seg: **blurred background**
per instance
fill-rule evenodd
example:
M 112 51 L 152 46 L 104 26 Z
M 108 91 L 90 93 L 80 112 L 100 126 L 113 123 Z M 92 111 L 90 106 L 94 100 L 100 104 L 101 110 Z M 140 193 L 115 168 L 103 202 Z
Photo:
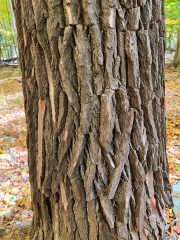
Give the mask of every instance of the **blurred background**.
M 0 3 L 0 64 L 10 63 L 12 64 L 17 62 L 18 54 L 16 36 L 16 29 L 15 20 L 14 16 L 13 11 L 11 0 L 1 0 Z
M 175 67 L 180 67 L 180 0 L 166 0 L 165 3 L 166 23 L 166 32 L 167 30 L 166 37 L 166 62 L 173 65 Z

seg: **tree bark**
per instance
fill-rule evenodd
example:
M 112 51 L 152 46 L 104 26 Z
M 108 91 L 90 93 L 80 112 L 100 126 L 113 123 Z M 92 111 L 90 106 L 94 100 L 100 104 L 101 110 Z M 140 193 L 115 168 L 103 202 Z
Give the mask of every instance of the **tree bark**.
M 179 28 L 177 40 L 177 45 L 175 55 L 173 61 L 173 66 L 176 68 L 180 68 L 180 26 Z
M 171 195 L 171 189 L 168 178 L 168 165 L 165 146 L 166 142 L 164 94 L 164 61 L 165 39 L 164 16 L 163 4 L 161 0 L 66 0 L 15 0 L 14 4 L 17 26 L 20 57 L 27 124 L 27 139 L 30 179 L 34 216 L 30 240 L 69 240 L 164 239 L 165 228 L 164 209 L 172 204 Z

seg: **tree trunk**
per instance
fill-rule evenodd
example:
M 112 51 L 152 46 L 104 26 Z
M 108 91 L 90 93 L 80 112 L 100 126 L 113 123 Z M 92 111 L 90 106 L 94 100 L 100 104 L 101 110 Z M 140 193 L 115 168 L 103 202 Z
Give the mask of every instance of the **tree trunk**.
M 23 78 L 23 87 L 27 125 L 27 140 L 31 189 L 34 215 L 31 236 L 30 240 L 71 240 L 164 239 L 165 226 L 164 209 L 172 204 L 171 197 L 171 189 L 168 178 L 168 164 L 166 156 L 166 143 L 164 93 L 164 60 L 165 38 L 163 5 L 161 0 L 100 0 L 15 0 L 14 4 L 17 26 L 21 66 Z
M 13 1 L 9 0 L 10 12 L 11 10 L 10 14 L 12 22 L 12 27 L 14 31 L 14 33 L 17 33 L 16 25 L 15 20 L 13 9 L 12 2 Z
M 177 44 L 176 51 L 173 61 L 173 65 L 175 68 L 180 67 L 180 26 L 179 28 L 177 40 Z

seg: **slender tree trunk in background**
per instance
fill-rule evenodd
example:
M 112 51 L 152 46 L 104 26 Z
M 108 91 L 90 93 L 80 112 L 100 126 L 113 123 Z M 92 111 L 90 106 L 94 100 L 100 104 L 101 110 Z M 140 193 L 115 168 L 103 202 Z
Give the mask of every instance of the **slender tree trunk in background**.
M 11 16 L 13 28 L 14 32 L 17 33 L 16 24 L 13 10 L 12 1 L 10 0 L 8 0 L 9 2 L 11 12 Z
M 168 178 L 168 164 L 166 156 L 166 143 L 164 95 L 164 60 L 165 38 L 163 5 L 161 0 L 66 0 L 14 0 L 14 7 L 17 24 L 18 37 L 27 123 L 27 138 L 30 178 L 34 216 L 30 240 L 69 240 L 164 239 L 164 227 L 165 223 L 163 211 L 165 207 L 171 205 L 171 189 Z
M 179 67 L 180 69 L 180 26 L 179 28 L 177 40 L 177 44 L 176 51 L 173 61 L 173 66 L 175 67 Z

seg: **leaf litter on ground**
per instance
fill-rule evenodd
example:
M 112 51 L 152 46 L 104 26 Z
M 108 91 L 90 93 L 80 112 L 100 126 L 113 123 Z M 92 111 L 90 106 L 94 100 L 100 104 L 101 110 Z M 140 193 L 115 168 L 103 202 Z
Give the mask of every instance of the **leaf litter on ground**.
M 166 217 L 167 225 L 169 225 L 169 239 L 178 239 L 180 232 L 180 94 L 179 96 L 180 88 L 180 71 L 172 68 L 168 68 L 165 72 L 166 86 L 166 120 L 167 142 L 167 153 L 168 157 L 169 167 L 170 175 L 169 173 L 170 181 L 172 186 L 173 192 L 174 209 L 166 209 L 165 213 Z
M 28 239 L 28 233 L 32 218 L 31 202 L 29 180 L 29 176 L 27 159 L 26 138 L 26 129 L 24 107 L 20 73 L 18 68 L 10 68 L 4 67 L 0 69 L 0 144 L 0 160 L 1 164 L 0 171 L 0 239 Z

